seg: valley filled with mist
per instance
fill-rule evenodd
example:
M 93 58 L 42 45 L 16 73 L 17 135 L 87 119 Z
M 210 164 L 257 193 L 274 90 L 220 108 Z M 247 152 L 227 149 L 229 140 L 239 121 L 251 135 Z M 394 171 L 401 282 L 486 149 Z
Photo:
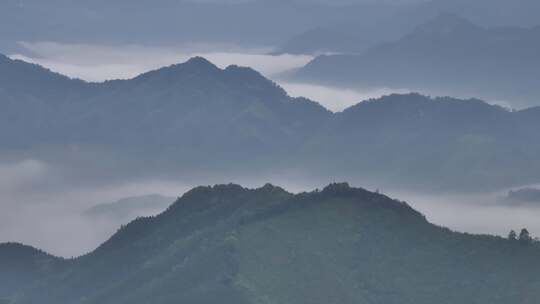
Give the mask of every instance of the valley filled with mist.
M 346 125 L 346 118 L 364 104 L 367 112 L 370 104 L 383 106 L 380 115 L 400 104 L 404 107 L 397 115 L 402 116 L 411 104 L 412 115 L 419 115 L 418 111 L 431 111 L 444 104 L 449 109 L 439 109 L 449 122 L 441 125 L 427 144 L 438 142 L 445 132 L 456 132 L 463 144 L 475 144 L 483 150 L 465 152 L 460 145 L 437 152 L 433 146 L 417 147 L 415 153 L 444 157 L 473 157 L 472 162 L 486 162 L 497 154 L 491 148 L 507 149 L 492 140 L 507 134 L 496 131 L 502 120 L 491 126 L 491 115 L 522 116 L 535 109 L 515 113 L 478 101 L 438 100 L 414 94 L 388 95 L 381 91 L 370 100 L 362 99 L 360 92 L 348 94 L 342 90 L 325 87 L 338 93 L 334 95 L 308 88 L 315 98 L 326 97 L 334 103 L 309 106 L 305 104 L 307 112 L 299 115 L 308 125 L 313 118 L 320 129 L 315 142 L 309 138 L 303 145 L 288 143 L 283 135 L 265 134 L 267 126 L 258 121 L 249 124 L 258 129 L 254 142 L 237 142 L 246 151 L 229 154 L 236 146 L 227 147 L 226 142 L 211 149 L 224 149 L 219 154 L 197 155 L 210 148 L 193 146 L 196 152 L 181 156 L 183 143 L 190 138 L 176 131 L 168 137 L 152 135 L 153 144 L 145 148 L 147 142 L 120 142 L 112 136 L 110 143 L 104 142 L 96 129 L 83 124 L 70 125 L 67 129 L 80 128 L 76 135 L 65 134 L 61 137 L 40 142 L 39 138 L 56 134 L 40 135 L 41 124 L 23 131 L 11 145 L 6 142 L 2 162 L 2 202 L 11 211 L 2 220 L 2 237 L 6 240 L 18 240 L 62 256 L 78 256 L 92 250 L 114 233 L 120 226 L 138 217 L 158 214 L 184 192 L 198 185 L 209 185 L 233 182 L 251 187 L 257 187 L 269 182 L 295 192 L 308 191 L 335 181 L 348 181 L 408 202 L 436 223 L 462 232 L 505 235 L 512 229 L 526 227 L 535 234 L 540 234 L 540 226 L 536 220 L 540 206 L 502 203 L 508 191 L 533 184 L 536 177 L 526 178 L 521 170 L 510 180 L 507 175 L 520 164 L 517 154 L 496 156 L 515 163 L 503 166 L 497 162 L 480 168 L 478 173 L 467 169 L 425 165 L 427 158 L 421 158 L 418 164 L 426 166 L 420 171 L 410 165 L 411 159 L 399 154 L 376 155 L 364 146 L 362 141 L 379 141 L 384 150 L 395 149 L 384 138 L 404 127 L 400 122 L 391 120 L 380 126 L 376 122 L 370 126 Z M 271 77 L 295 68 L 303 60 L 294 56 L 230 53 L 221 53 L 219 66 L 197 56 L 179 65 L 160 68 L 156 71 L 134 78 L 128 73 L 144 55 L 142 51 L 131 59 L 125 55 L 125 66 L 119 66 L 114 74 L 106 75 L 110 69 L 100 69 L 100 78 L 85 81 L 107 81 L 120 74 L 130 82 L 172 72 L 175 78 L 196 75 L 207 81 L 193 83 L 213 88 L 210 78 L 234 70 L 228 64 L 248 62 L 260 67 Z M 169 197 L 170 201 L 154 207 L 136 208 L 125 216 L 88 217 L 84 215 L 87 209 L 127 198 L 153 194 Z M 53 71 L 76 77 L 85 73 L 85 67 L 107 66 L 107 61 L 101 63 L 79 48 L 74 51 L 70 46 L 62 58 L 68 58 L 79 71 L 70 75 L 62 63 L 47 59 L 27 60 L 43 64 Z M 357 144 L 361 150 L 344 164 L 344 155 L 334 158 L 337 152 L 326 151 L 316 142 L 325 138 L 329 140 L 346 139 L 340 145 L 353 152 Z M 281 98 L 289 98 L 287 93 L 253 70 L 239 70 L 256 79 L 262 97 L 277 94 Z M 65 78 L 66 83 L 89 88 L 75 88 L 95 99 L 95 94 L 83 91 L 110 90 L 111 82 L 86 84 Z M 477 114 L 470 112 L 472 126 L 460 131 L 451 125 L 468 121 L 460 115 L 450 118 L 452 111 L 473 106 Z M 5 62 L 15 68 L 28 68 L 53 78 L 58 76 L 37 66 L 6 58 Z M 103 109 L 111 112 L 113 121 L 124 124 L 134 120 L 108 105 Z M 267 124 L 272 117 L 263 112 L 246 112 Z M 272 145 L 279 143 L 291 146 L 288 156 Z M 392 168 L 402 170 L 393 172 L 382 164 L 384 159 L 394 161 Z M 105 56 L 113 61 L 119 58 L 120 49 Z M 253 135 L 229 133 L 231 140 Z M 266 111 L 275 111 L 277 105 L 270 101 Z M 60 116 L 54 123 L 69 123 L 65 116 Z M 277 61 L 283 60 L 282 67 L 267 68 Z M 419 134 L 418 140 L 425 143 L 427 135 Z M 520 162 L 534 173 L 531 163 Z M 330 116 L 337 116 L 323 125 L 319 125 Z M 480 180 L 489 170 L 496 170 L 489 176 Z M 11 129 L 5 128 L 6 134 L 15 135 Z M 429 120 L 423 122 L 433 128 L 434 124 Z M 176 90 L 176 85 L 168 85 L 167 89 Z M 213 116 L 210 108 L 205 120 Z M 214 126 L 205 131 L 211 136 Z M 172 152 L 161 149 L 166 144 Z M 292 97 L 291 107 L 298 102 Z M 531 122 L 539 123 L 535 115 Z M 307 130 L 296 129 L 302 135 Z M 477 129 L 479 134 L 467 134 Z M 344 136 L 348 132 L 356 132 L 351 136 Z M 73 58 L 77 54 L 88 57 Z M 284 82 L 284 89 L 292 85 Z M 251 167 L 258 167 L 256 175 Z M 125 141 L 129 137 L 119 134 Z M 245 111 L 256 111 L 248 107 Z
M 540 277 L 537 273 L 540 255 L 540 85 L 540 6 L 537 1 L 351 0 L 342 1 L 308 0 L 273 1 L 253 0 L 66 1 L 8 0 L 0 3 L 0 304 L 180 303 L 469 303 L 534 303 L 540 293 Z

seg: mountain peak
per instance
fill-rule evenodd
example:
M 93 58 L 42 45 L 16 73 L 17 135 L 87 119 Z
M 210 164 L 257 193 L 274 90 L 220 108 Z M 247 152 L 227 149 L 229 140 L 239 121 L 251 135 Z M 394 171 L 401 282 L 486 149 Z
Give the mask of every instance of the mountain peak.
M 178 217 L 141 218 L 124 227 L 97 252 L 78 258 L 64 261 L 59 267 L 43 267 L 43 263 L 23 264 L 9 272 L 0 271 L 0 298 L 6 297 L 8 303 L 127 303 L 141 303 L 148 299 L 157 304 L 172 303 L 257 303 L 261 299 L 274 303 L 297 303 L 295 299 L 308 299 L 299 303 L 322 303 L 335 302 L 336 288 L 348 294 L 337 303 L 362 303 L 369 299 L 376 303 L 400 303 L 400 299 L 411 299 L 407 303 L 443 302 L 450 297 L 457 303 L 467 302 L 471 294 L 479 295 L 478 303 L 523 303 L 523 295 L 537 298 L 540 294 L 536 281 L 531 280 L 540 270 L 537 260 L 539 252 L 537 245 L 528 246 L 499 238 L 456 233 L 431 224 L 404 203 L 345 184 L 331 184 L 326 191 L 338 192 L 301 194 L 288 196 L 249 189 L 231 184 L 196 188 L 198 192 L 215 195 L 195 197 Z M 419 294 L 410 287 L 417 283 L 428 292 Z M 487 268 L 494 270 L 492 276 L 482 276 Z M 13 265 L 13 259 L 6 258 L 3 265 Z M 193 208 L 201 204 L 207 208 Z M 464 278 L 473 278 L 463 284 Z M 268 185 L 258 190 L 274 187 Z
M 287 92 L 273 81 L 267 78 L 259 72 L 249 67 L 245 67 L 236 65 L 229 65 L 224 71 L 229 81 L 233 81 L 241 84 L 248 87 L 252 90 L 256 90 L 264 93 L 266 98 L 282 98 L 287 96 Z
M 218 67 L 205 58 L 201 56 L 194 56 L 196 57 L 192 57 L 182 64 L 181 65 L 186 66 L 190 66 L 207 67 L 216 68 Z
M 212 73 L 221 71 L 221 69 L 211 62 L 205 58 L 200 56 L 196 56 L 189 59 L 185 63 L 176 64 L 164 69 L 168 69 L 176 72 L 180 71 L 193 72 L 208 72 Z
M 249 67 L 245 67 L 237 65 L 230 65 L 225 68 L 225 71 L 229 73 L 229 74 L 246 77 L 262 78 L 266 78 L 264 76 L 257 71 Z
M 206 59 L 202 57 L 196 56 L 191 58 L 185 62 L 171 65 L 154 70 L 140 75 L 134 78 L 140 80 L 159 79 L 159 81 L 168 80 L 172 80 L 177 78 L 183 75 L 204 75 L 208 74 L 212 75 L 217 73 L 221 71 L 221 69 Z
M 466 34 L 477 31 L 483 29 L 467 19 L 463 17 L 456 14 L 450 13 L 443 13 L 427 22 L 423 24 L 418 26 L 415 30 L 413 35 L 431 36 L 450 35 L 457 33 L 463 34 L 462 33 Z
M 57 259 L 59 258 L 54 257 L 43 251 L 36 248 L 18 243 L 0 243 L 0 263 L 4 260 L 9 257 L 21 261 L 27 261 L 31 259 L 42 257 L 47 257 Z
M 4 62 L 10 60 L 10 58 L 5 55 L 0 53 L 0 62 Z

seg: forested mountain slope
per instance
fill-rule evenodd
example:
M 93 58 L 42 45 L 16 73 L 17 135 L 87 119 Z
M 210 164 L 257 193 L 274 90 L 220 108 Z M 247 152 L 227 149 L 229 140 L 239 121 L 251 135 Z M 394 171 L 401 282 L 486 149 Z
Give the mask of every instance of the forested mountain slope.
M 0 154 L 13 158 L 23 155 L 72 168 L 113 169 L 118 174 L 136 175 L 153 174 L 215 175 L 224 171 L 243 177 L 246 173 L 316 175 L 348 180 L 369 179 L 376 183 L 394 182 L 422 188 L 463 189 L 474 190 L 536 183 L 540 181 L 540 163 L 537 156 L 540 151 L 540 113 L 537 108 L 512 111 L 477 100 L 426 97 L 418 94 L 392 95 L 360 103 L 340 113 L 332 113 L 315 102 L 302 98 L 292 98 L 281 88 L 252 69 L 232 66 L 222 70 L 202 58 L 193 58 L 187 62 L 143 74 L 133 79 L 94 83 L 70 79 L 33 65 L 4 58 L 0 63 L 0 136 L 2 143 Z
M 326 303 L 336 299 L 341 303 L 463 303 L 474 299 L 474 303 L 535 303 L 540 291 L 539 262 L 540 248 L 533 243 L 507 240 L 496 237 L 461 234 L 429 224 L 424 217 L 404 203 L 382 195 L 350 187 L 346 184 L 332 184 L 323 190 L 294 195 L 272 185 L 252 190 L 235 185 L 196 188 L 188 192 L 165 212 L 157 217 L 138 219 L 126 226 L 92 253 L 66 262 L 65 268 L 50 268 L 45 277 L 33 284 L 24 283 L 12 297 L 12 304 L 27 303 L 57 304 L 70 303 L 194 303 L 258 303 L 262 302 L 299 303 Z M 0 265 L 9 265 L 14 257 L 6 255 L 2 246 Z

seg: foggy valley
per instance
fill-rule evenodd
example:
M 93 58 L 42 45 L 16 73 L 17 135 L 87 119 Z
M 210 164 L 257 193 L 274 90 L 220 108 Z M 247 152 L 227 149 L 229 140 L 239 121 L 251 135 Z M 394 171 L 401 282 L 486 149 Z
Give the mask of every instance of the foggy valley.
M 7 0 L 0 3 L 0 304 L 243 303 L 425 303 L 534 304 L 540 296 L 540 157 L 540 42 L 539 1 L 529 0 L 387 0 L 292 0 L 280 1 L 252 0 L 66 1 Z

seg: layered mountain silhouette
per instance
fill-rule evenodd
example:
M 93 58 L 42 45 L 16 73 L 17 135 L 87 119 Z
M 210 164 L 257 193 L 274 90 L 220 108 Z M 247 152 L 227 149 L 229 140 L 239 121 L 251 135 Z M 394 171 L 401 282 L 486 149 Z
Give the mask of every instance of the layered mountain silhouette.
M 171 197 L 164 196 L 156 194 L 149 194 L 140 196 L 128 197 L 120 199 L 114 202 L 99 204 L 87 209 L 83 213 L 84 216 L 92 218 L 106 218 L 126 223 L 140 216 L 156 214 L 166 209 L 175 199 Z
M 94 251 L 84 256 L 68 260 L 57 259 L 33 249 L 14 244 L 0 245 L 0 280 L 12 287 L 0 289 L 0 294 L 9 304 L 40 303 L 44 304 L 111 303 L 258 303 L 262 302 L 299 303 L 326 303 L 334 301 L 341 303 L 463 303 L 475 298 L 475 303 L 534 303 L 540 294 L 537 259 L 540 252 L 538 245 L 488 236 L 477 236 L 458 233 L 432 225 L 420 214 L 403 202 L 345 184 L 332 184 L 322 190 L 294 195 L 270 184 L 258 189 L 246 189 L 233 184 L 196 188 L 188 192 L 163 213 L 155 217 L 138 219 L 123 227 L 110 239 Z
M 335 55 L 318 57 L 298 72 L 298 78 L 305 80 L 355 87 L 365 86 L 405 88 L 446 95 L 475 96 L 504 101 L 516 107 L 536 105 L 540 97 L 537 91 L 540 57 L 540 27 L 528 28 L 505 27 L 497 28 L 482 28 L 454 14 L 444 14 L 416 28 L 409 34 L 394 42 L 381 44 L 358 55 Z
M 330 112 L 315 102 L 300 98 L 291 98 L 279 87 L 251 69 L 234 66 L 222 70 L 199 56 L 183 64 L 175 65 L 141 75 L 133 79 L 113 81 L 102 83 L 86 83 L 54 74 L 36 66 L 4 58 L 2 63 L 1 72 L 7 81 L 1 84 L 3 105 L 2 136 L 6 142 L 16 146 L 35 146 L 52 144 L 103 145 L 121 149 L 130 146 L 138 150 L 153 149 L 187 158 L 196 157 L 198 161 L 205 157 L 211 162 L 216 153 L 235 160 L 258 154 L 270 155 L 288 151 L 298 138 L 305 137 L 319 123 L 330 117 Z M 154 159 L 159 159 L 157 154 L 140 153 Z M 26 75 L 30 81 L 18 78 L 17 75 Z M 220 163 L 222 159 L 216 159 L 214 163 Z M 39 81 L 46 74 L 45 81 Z
M 477 100 L 461 100 L 450 98 L 430 98 L 418 94 L 392 95 L 361 103 L 339 113 L 332 113 L 315 102 L 302 98 L 290 98 L 283 89 L 253 70 L 236 66 L 220 69 L 202 58 L 193 58 L 187 62 L 146 73 L 133 79 L 93 83 L 70 79 L 30 64 L 3 58 L 0 64 L 1 83 L 0 128 L 4 155 L 34 157 L 53 163 L 65 163 L 71 167 L 102 168 L 122 174 L 184 174 L 213 175 L 224 172 L 233 173 L 237 176 L 256 171 L 261 175 L 290 173 L 350 180 L 367 179 L 376 183 L 395 183 L 420 188 L 483 190 L 491 188 L 531 184 L 539 181 L 540 163 L 537 156 L 540 151 L 540 110 L 536 108 L 512 111 Z
M 540 6 L 536 0 L 474 0 L 436 0 L 432 1 L 418 0 L 405 1 L 341 0 L 301 0 L 279 1 L 251 0 L 244 1 L 228 0 L 199 1 L 195 0 L 173 1 L 169 0 L 99 1 L 88 2 L 80 1 L 52 0 L 45 2 L 37 0 L 5 0 L 0 2 L 0 52 L 11 52 L 18 49 L 17 42 L 53 41 L 61 43 L 154 45 L 186 43 L 216 43 L 239 44 L 247 47 L 277 45 L 289 41 L 279 49 L 284 52 L 313 53 L 329 50 L 336 52 L 353 52 L 374 44 L 400 37 L 413 27 L 422 23 L 442 12 L 460 14 L 484 26 L 530 26 L 537 25 Z M 179 28 L 197 28 L 197 31 L 178 31 Z M 150 27 L 140 22 L 141 18 L 154 25 Z M 128 9 L 131 13 L 125 14 Z
M 505 202 L 512 204 L 523 205 L 529 205 L 534 206 L 540 203 L 540 189 L 534 188 L 528 187 L 530 188 L 523 188 L 509 191 L 505 198 Z
M 415 28 L 442 14 L 448 14 L 459 15 L 477 24 L 487 27 L 533 27 L 538 25 L 538 18 L 537 13 L 540 9 L 540 4 L 534 0 L 518 0 L 514 1 L 498 0 L 477 0 L 473 1 L 463 0 L 435 0 L 433 1 L 419 1 L 415 3 L 403 3 L 391 6 L 376 6 L 362 15 L 362 9 L 356 10 L 361 17 L 349 19 L 345 18 L 340 22 L 319 25 L 292 37 L 278 47 L 277 53 L 312 54 L 331 53 L 360 53 L 379 44 L 400 39 Z
M 293 33 L 302 32 L 313 27 L 339 22 L 344 18 L 349 20 L 363 16 L 370 16 L 370 12 L 381 11 L 380 8 L 374 10 L 370 7 L 389 7 L 393 1 L 388 1 L 354 0 L 313 1 L 309 0 L 276 1 L 256 0 L 239 1 L 233 0 L 213 0 L 209 1 L 193 0 L 172 1 L 168 0 L 138 0 L 128 1 L 122 0 L 85 2 L 81 1 L 51 0 L 46 3 L 38 0 L 5 0 L 0 2 L 0 51 L 15 49 L 18 41 L 47 41 L 107 45 L 129 44 L 150 45 L 204 43 L 237 44 L 249 47 L 275 45 L 286 39 Z M 196 28 L 198 31 L 178 31 L 182 28 Z M 153 26 L 141 23 L 141 19 L 145 20 Z M 278 15 L 280 22 L 275 22 Z M 401 2 L 418 2 L 414 0 Z

